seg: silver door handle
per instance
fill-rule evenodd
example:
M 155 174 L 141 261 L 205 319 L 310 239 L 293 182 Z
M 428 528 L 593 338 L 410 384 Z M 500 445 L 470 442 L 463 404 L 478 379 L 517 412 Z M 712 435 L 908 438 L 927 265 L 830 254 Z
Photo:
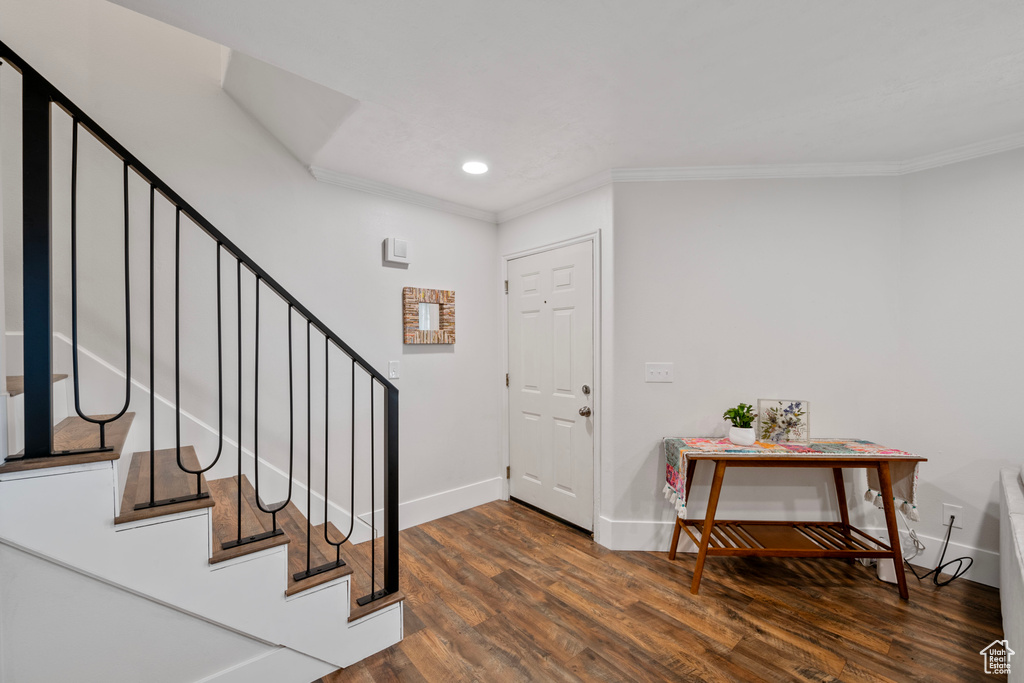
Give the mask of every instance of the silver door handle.
M 583 407 L 579 409 L 579 414 L 584 417 L 589 417 L 591 414 L 591 409 L 588 405 Z

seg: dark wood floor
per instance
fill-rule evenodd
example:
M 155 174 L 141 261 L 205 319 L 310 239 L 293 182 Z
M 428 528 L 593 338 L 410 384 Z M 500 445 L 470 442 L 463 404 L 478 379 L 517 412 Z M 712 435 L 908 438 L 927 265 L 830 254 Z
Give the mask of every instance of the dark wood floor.
M 498 501 L 405 531 L 401 535 L 403 589 L 406 594 L 405 641 L 360 663 L 322 679 L 322 683 L 349 681 L 762 681 L 947 681 L 1000 680 L 984 674 L 979 650 L 1002 635 L 998 590 L 960 579 L 943 589 L 911 578 L 911 602 L 900 602 L 895 586 L 878 581 L 872 569 L 835 560 L 709 558 L 698 597 L 688 593 L 695 556 L 683 554 L 673 563 L 664 552 L 612 552 L 594 543 L 588 537 L 517 504 Z

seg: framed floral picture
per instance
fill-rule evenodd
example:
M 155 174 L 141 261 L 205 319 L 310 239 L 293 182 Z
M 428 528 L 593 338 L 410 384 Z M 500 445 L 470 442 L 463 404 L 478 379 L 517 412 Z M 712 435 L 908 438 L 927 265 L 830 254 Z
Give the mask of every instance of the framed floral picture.
M 810 440 L 809 419 L 809 405 L 808 401 L 771 399 L 758 399 L 757 439 L 764 442 L 779 443 L 783 442 L 808 444 Z

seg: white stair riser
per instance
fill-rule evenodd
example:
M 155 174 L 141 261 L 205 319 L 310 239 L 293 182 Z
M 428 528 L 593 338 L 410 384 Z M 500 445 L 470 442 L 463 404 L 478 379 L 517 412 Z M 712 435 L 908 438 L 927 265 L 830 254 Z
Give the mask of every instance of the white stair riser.
M 0 480 L 0 535 L 14 543 L 199 616 L 257 638 L 287 647 L 338 666 L 347 666 L 402 639 L 401 604 L 388 608 L 355 624 L 348 624 L 350 581 L 346 578 L 287 600 L 284 595 L 288 570 L 286 549 L 215 571 L 208 564 L 211 534 L 209 510 L 197 511 L 196 515 L 117 531 L 113 524 L 114 470 L 109 466 L 46 476 Z

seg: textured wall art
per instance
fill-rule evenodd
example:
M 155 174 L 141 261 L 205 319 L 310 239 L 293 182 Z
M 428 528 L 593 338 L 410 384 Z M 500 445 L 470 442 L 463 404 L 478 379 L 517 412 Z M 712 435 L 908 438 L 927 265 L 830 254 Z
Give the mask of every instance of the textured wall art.
M 809 424 L 809 403 L 804 401 L 769 399 L 758 399 L 758 425 L 756 433 L 759 441 L 775 443 L 787 442 L 792 443 L 809 443 L 810 439 Z
M 405 344 L 455 344 L 455 294 L 453 290 L 442 290 L 407 287 L 403 289 L 403 339 Z

